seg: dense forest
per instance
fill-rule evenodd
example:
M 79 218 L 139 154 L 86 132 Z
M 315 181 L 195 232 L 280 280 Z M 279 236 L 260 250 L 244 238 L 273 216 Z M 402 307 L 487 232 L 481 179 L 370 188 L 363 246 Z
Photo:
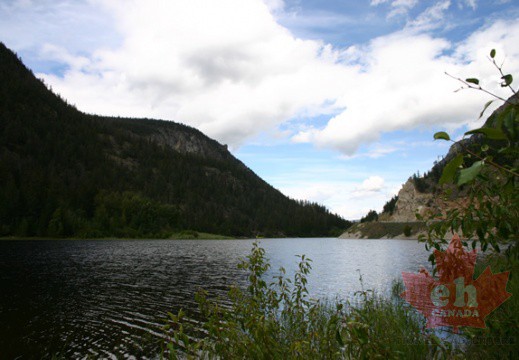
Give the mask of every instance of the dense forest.
M 166 237 L 175 232 L 190 230 L 234 236 L 314 236 L 337 235 L 351 224 L 318 204 L 289 199 L 264 181 L 228 152 L 227 147 L 209 138 L 194 128 L 168 121 L 105 117 L 84 114 L 51 91 L 27 69 L 16 55 L 0 43 L 0 236 L 97 237 Z

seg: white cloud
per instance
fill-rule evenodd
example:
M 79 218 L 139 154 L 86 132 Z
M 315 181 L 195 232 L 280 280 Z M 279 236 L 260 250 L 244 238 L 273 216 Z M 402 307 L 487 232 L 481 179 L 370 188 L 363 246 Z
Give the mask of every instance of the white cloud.
M 376 6 L 387 3 L 390 3 L 391 9 L 387 16 L 389 18 L 402 15 L 407 15 L 409 11 L 413 8 L 418 4 L 418 0 L 372 0 L 370 3 L 371 6 Z
M 364 158 L 377 159 L 386 156 L 399 150 L 399 148 L 394 145 L 388 144 L 384 144 L 384 145 L 379 142 L 369 146 L 369 148 L 365 151 L 360 151 L 352 155 L 342 155 L 339 157 L 340 159 L 349 160 L 357 158 Z
M 384 180 L 382 177 L 378 176 L 370 176 L 370 177 L 363 181 L 361 185 L 358 189 L 358 190 L 363 191 L 376 192 L 381 191 L 384 187 Z
M 419 0 L 394 0 L 391 5 L 392 9 L 389 13 L 387 18 L 390 18 L 402 15 L 407 15 L 410 9 L 414 8 L 417 4 Z
M 39 74 L 56 90 L 82 110 L 100 114 L 169 119 L 193 125 L 219 141 L 236 147 L 262 132 L 276 132 L 277 127 L 295 118 L 334 113 L 324 126 L 302 126 L 290 135 L 293 141 L 314 143 L 318 146 L 336 149 L 348 156 L 354 155 L 360 145 L 376 141 L 382 133 L 421 126 L 448 126 L 456 128 L 471 122 L 485 101 L 482 96 L 472 92 L 451 93 L 459 85 L 444 75 L 445 71 L 461 77 L 478 76 L 492 88 L 499 87 L 498 82 L 490 79 L 496 74 L 486 59 L 489 50 L 495 47 L 500 55 L 506 55 L 505 69 L 515 74 L 519 69 L 519 23 L 515 21 L 498 21 L 484 28 L 459 44 L 425 33 L 440 24 L 451 2 L 440 1 L 409 23 L 405 29 L 346 49 L 337 49 L 322 42 L 297 38 L 277 22 L 271 12 L 283 11 L 284 3 L 280 0 L 226 0 L 152 1 L 92 0 L 75 3 L 60 0 L 11 17 L 17 21 L 0 22 L 0 34 L 14 32 L 7 27 L 16 26 L 21 33 L 28 22 L 36 24 L 17 38 L 44 44 L 40 49 L 41 57 L 69 64 L 65 75 Z M 85 51 L 75 51 L 87 36 L 94 38 L 102 32 L 73 30 L 78 39 L 71 48 L 65 45 L 71 41 L 49 36 L 71 22 L 67 15 L 74 12 L 74 6 L 81 11 L 78 21 L 86 27 L 95 14 L 103 14 L 92 26 L 100 25 L 104 33 L 109 19 L 116 24 L 117 33 L 112 29 L 107 41 L 96 47 L 91 42 Z M 415 0 L 390 1 L 392 7 L 414 7 Z M 382 156 L 392 149 L 373 149 L 371 156 Z M 370 3 L 376 5 L 387 1 L 375 0 Z
M 14 1 L 0 1 L 0 39 L 9 47 L 18 51 L 34 51 L 43 44 L 50 43 L 54 46 L 62 47 L 73 53 L 90 53 L 104 46 L 113 46 L 121 40 L 118 34 L 113 29 L 114 20 L 111 13 L 100 7 L 94 7 L 95 0 L 20 0 Z
M 138 0 L 131 3 L 115 1 L 99 2 L 113 12 L 124 41 L 119 48 L 95 51 L 88 64 L 81 68 L 72 67 L 63 78 L 53 75 L 42 75 L 51 85 L 83 110 L 98 113 L 129 116 L 143 116 L 170 119 L 190 124 L 223 142 L 236 146 L 255 134 L 272 128 L 299 114 L 311 115 L 320 113 L 329 99 L 335 99 L 347 85 L 337 80 L 346 76 L 350 69 L 335 65 L 339 54 L 328 45 L 315 41 L 307 41 L 293 37 L 286 29 L 278 25 L 266 5 L 258 0 L 227 0 L 223 1 L 199 0 L 171 2 Z M 61 61 L 70 62 L 70 56 L 63 56 Z
M 377 6 L 381 4 L 389 2 L 391 0 L 371 0 L 370 5 L 373 6 Z
M 382 205 L 400 190 L 401 185 L 393 182 L 389 184 L 380 176 L 376 175 L 372 175 L 360 182 L 349 180 L 339 180 L 327 181 L 320 179 L 309 179 L 306 181 L 299 181 L 294 185 L 293 175 L 285 184 L 278 187 L 282 192 L 295 199 L 305 199 L 311 201 L 325 204 L 333 213 L 337 213 L 347 219 L 359 219 L 363 216 L 370 210 L 382 211 Z M 275 183 L 276 181 L 272 179 L 270 181 Z
M 449 126 L 455 128 L 465 124 L 474 128 L 478 112 L 488 97 L 481 93 L 464 91 L 455 94 L 451 92 L 460 85 L 444 74 L 445 71 L 463 78 L 474 76 L 478 76 L 489 89 L 501 92 L 497 81 L 499 77 L 487 58 L 491 48 L 496 48 L 499 54 L 506 54 L 507 58 L 505 64 L 508 72 L 515 73 L 519 72 L 519 23 L 512 21 L 498 21 L 491 26 L 480 30 L 460 44 L 453 44 L 441 38 L 435 38 L 429 35 L 406 30 L 373 40 L 369 45 L 359 50 L 359 62 L 364 66 L 346 81 L 353 85 L 337 99 L 337 105 L 346 109 L 331 119 L 324 128 L 312 128 L 304 130 L 294 136 L 294 141 L 303 142 L 312 142 L 322 147 L 332 147 L 348 155 L 354 154 L 361 144 L 372 142 L 378 139 L 382 133 L 402 129 L 408 129 L 419 126 Z
M 275 12 L 284 10 L 285 6 L 284 0 L 263 0 L 263 1 L 271 11 Z
M 381 192 L 385 187 L 385 182 L 383 178 L 379 176 L 371 176 L 364 180 L 361 185 L 357 187 L 351 192 L 352 198 L 363 197 L 370 196 L 371 194 Z
M 441 26 L 445 23 L 445 12 L 450 8 L 451 4 L 450 0 L 444 0 L 436 3 L 430 7 L 425 10 L 414 19 L 408 22 L 407 28 L 411 29 L 415 31 L 422 31 L 431 30 L 437 28 Z
M 472 9 L 472 10 L 476 10 L 477 6 L 477 1 L 475 0 L 464 0 L 465 5 L 466 5 Z

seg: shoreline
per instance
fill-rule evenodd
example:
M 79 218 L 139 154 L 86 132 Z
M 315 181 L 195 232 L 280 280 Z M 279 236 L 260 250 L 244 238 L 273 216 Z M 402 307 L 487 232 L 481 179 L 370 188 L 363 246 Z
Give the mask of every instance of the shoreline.
M 341 235 L 338 239 L 347 240 L 352 240 L 350 239 L 357 240 L 402 240 L 419 241 L 419 239 L 414 235 L 407 237 L 403 234 L 391 237 L 385 236 L 377 238 L 373 238 L 365 237 L 358 233 L 346 233 Z
M 338 238 L 369 239 L 386 239 L 409 240 L 413 240 L 418 241 L 419 235 L 427 235 L 427 230 L 425 222 L 404 222 L 374 221 L 372 222 L 356 223 Z M 407 232 L 408 236 L 405 235 Z

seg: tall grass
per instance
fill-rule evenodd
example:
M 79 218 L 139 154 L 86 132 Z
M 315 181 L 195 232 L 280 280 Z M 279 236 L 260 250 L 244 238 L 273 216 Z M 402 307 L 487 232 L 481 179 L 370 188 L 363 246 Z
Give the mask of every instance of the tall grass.
M 280 275 L 269 285 L 263 278 L 270 265 L 266 259 L 264 250 L 254 243 L 251 253 L 240 266 L 248 272 L 248 285 L 245 290 L 234 286 L 230 291 L 223 307 L 219 301 L 209 300 L 207 292 L 201 291 L 195 296 L 204 319 L 199 325 L 187 321 L 182 310 L 176 315 L 170 313 L 165 330 L 168 340 L 163 349 L 163 357 L 172 359 L 185 358 L 226 359 L 400 359 L 450 358 L 461 357 L 460 352 L 425 328 L 425 320 L 399 298 L 386 298 L 368 290 L 357 292 L 354 301 L 321 301 L 310 298 L 307 289 L 307 277 L 311 269 L 310 260 L 301 255 L 298 269 L 291 279 L 286 277 L 284 269 L 280 268 Z M 399 293 L 398 284 L 393 291 Z

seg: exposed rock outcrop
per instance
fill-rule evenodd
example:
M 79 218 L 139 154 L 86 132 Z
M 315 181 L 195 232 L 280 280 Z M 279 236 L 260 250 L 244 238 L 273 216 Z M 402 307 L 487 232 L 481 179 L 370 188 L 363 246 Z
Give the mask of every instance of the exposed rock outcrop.
M 422 193 L 418 192 L 411 177 L 403 186 L 399 193 L 395 211 L 390 217 L 389 221 L 398 222 L 412 222 L 416 221 L 416 214 L 424 215 L 430 208 L 433 202 L 433 194 L 429 193 Z
M 221 161 L 229 160 L 232 156 L 225 145 L 220 144 L 216 141 L 209 138 L 197 130 L 189 128 L 189 131 L 183 129 L 170 126 L 163 126 L 157 128 L 155 132 L 149 135 L 149 138 L 154 142 L 183 154 L 199 156 L 208 159 L 213 159 Z

